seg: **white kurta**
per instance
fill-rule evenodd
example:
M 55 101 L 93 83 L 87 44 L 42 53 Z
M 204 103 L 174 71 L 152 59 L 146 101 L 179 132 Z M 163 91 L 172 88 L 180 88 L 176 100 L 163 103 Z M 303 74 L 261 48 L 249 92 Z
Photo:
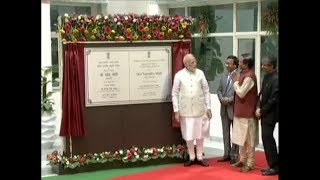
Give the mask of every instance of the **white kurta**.
M 209 137 L 210 123 L 206 115 L 205 116 L 196 118 L 197 117 L 182 117 L 180 123 L 182 136 L 185 141 L 187 141 L 197 139 L 202 139 L 208 137 Z
M 180 100 L 184 98 L 185 94 L 181 94 L 180 89 L 187 84 L 191 87 L 192 91 L 196 86 L 200 86 L 202 90 L 201 95 L 205 98 L 200 101 L 195 102 L 200 102 L 204 105 L 207 110 L 211 108 L 211 102 L 208 82 L 205 77 L 203 71 L 197 69 L 194 74 L 190 72 L 184 68 L 175 75 L 172 91 L 172 100 L 174 112 L 178 112 L 182 106 L 189 106 L 185 104 L 181 105 Z M 203 115 L 199 116 L 191 116 L 193 117 L 185 116 L 181 116 L 180 126 L 183 139 L 187 141 L 197 139 L 202 139 L 209 136 L 210 124 L 209 120 L 207 117 L 206 110 L 205 110 Z M 193 99 L 199 98 L 199 94 L 195 94 Z M 186 96 L 190 97 L 190 93 Z M 197 110 L 196 106 L 193 110 Z M 182 88 L 188 88 L 187 86 Z M 196 114 L 198 112 L 193 112 Z

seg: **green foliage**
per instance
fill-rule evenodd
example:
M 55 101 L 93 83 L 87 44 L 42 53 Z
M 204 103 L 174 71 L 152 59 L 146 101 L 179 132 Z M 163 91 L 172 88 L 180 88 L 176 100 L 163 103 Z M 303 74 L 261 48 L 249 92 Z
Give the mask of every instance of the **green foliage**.
M 206 7 L 203 7 L 201 15 L 198 17 L 199 21 L 198 27 L 201 38 L 200 41 L 200 47 L 199 51 L 194 53 L 198 61 L 198 68 L 204 71 L 206 77 L 208 81 L 214 81 L 216 76 L 224 72 L 224 67 L 222 62 L 221 59 L 220 59 L 222 55 L 220 50 L 220 46 L 217 41 L 215 37 L 206 37 L 208 33 L 212 32 L 212 33 L 216 32 L 217 24 L 215 23 L 219 20 L 223 18 L 224 17 L 220 17 L 216 16 L 215 15 L 214 9 L 209 9 L 209 6 L 204 6 Z M 208 24 L 209 22 L 211 22 L 209 27 Z M 205 29 L 202 28 L 205 27 Z
M 41 85 L 41 105 L 42 115 L 45 111 L 48 114 L 52 114 L 54 111 L 53 107 L 54 103 L 53 99 L 51 98 L 53 93 L 52 91 L 47 92 L 47 87 L 49 82 L 50 83 L 53 81 L 49 80 L 48 79 L 48 75 L 50 75 L 52 71 L 52 67 L 44 67 L 43 69 L 42 67 Z
M 278 3 L 274 1 L 270 2 L 269 3 L 267 6 L 267 10 L 264 12 L 262 12 L 263 16 L 262 19 L 265 25 L 266 29 L 268 35 L 276 36 L 278 31 L 278 14 L 279 12 L 278 7 Z

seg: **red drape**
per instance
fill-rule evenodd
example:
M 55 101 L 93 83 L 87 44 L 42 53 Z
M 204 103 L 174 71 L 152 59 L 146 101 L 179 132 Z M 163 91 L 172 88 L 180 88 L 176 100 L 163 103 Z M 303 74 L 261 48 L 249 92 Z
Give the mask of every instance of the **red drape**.
M 62 118 L 60 132 L 60 136 L 82 136 L 85 134 L 84 121 L 85 95 L 84 84 L 84 45 L 77 43 L 67 43 L 65 49 L 64 53 L 63 74 L 62 101 Z
M 191 53 L 191 43 L 190 41 L 186 42 L 184 42 L 180 41 L 182 42 L 177 42 L 173 44 L 173 53 L 172 70 L 172 82 L 174 79 L 174 75 L 180 70 L 184 68 L 183 62 L 183 58 L 186 54 Z M 179 123 L 175 120 L 174 113 L 172 113 L 172 126 L 175 127 L 180 127 L 180 123 Z

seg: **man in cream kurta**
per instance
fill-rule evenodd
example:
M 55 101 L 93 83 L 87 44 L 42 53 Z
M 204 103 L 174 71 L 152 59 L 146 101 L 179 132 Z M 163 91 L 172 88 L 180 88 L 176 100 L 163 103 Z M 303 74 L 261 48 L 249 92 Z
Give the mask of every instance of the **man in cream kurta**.
M 176 73 L 172 90 L 172 99 L 173 107 L 175 115 L 175 119 L 180 123 L 181 131 L 183 139 L 186 141 L 190 158 L 184 165 L 189 166 L 193 164 L 196 156 L 199 163 L 204 166 L 209 166 L 209 164 L 203 160 L 202 153 L 203 155 L 203 148 L 204 138 L 209 136 L 209 121 L 212 117 L 211 110 L 211 105 L 209 89 L 208 83 L 202 70 L 197 69 L 195 57 L 191 54 L 184 55 L 183 61 L 185 68 Z M 194 147 L 194 140 L 196 140 L 196 154 L 195 156 Z
M 242 71 L 239 79 L 236 74 L 232 74 L 233 87 L 235 92 L 234 111 L 234 122 L 232 136 L 232 142 L 240 146 L 240 161 L 232 165 L 236 167 L 241 167 L 240 171 L 244 172 L 253 170 L 254 168 L 255 147 L 257 146 L 259 141 L 258 126 L 258 122 L 255 116 L 255 109 L 257 102 L 257 84 L 256 77 L 253 70 L 254 60 L 250 54 L 242 54 L 239 59 L 239 66 Z

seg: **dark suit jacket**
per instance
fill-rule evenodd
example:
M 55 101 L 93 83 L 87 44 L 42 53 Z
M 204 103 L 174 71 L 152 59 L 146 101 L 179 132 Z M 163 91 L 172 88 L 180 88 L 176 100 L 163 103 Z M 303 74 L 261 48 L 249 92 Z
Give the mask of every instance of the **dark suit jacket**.
M 279 122 L 279 85 L 278 74 L 275 70 L 274 72 L 265 75 L 262 84 L 261 90 L 259 94 L 258 107 L 260 107 L 261 111 L 261 119 L 262 123 L 274 123 Z

